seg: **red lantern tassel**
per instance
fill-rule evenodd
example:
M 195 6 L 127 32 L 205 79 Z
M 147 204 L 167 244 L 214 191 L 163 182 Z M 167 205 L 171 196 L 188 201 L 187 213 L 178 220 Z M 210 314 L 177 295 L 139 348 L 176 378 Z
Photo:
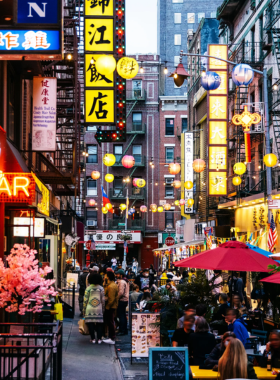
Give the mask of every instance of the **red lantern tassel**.
M 248 133 L 244 133 L 245 143 L 245 150 L 246 162 L 249 163 L 251 162 L 251 151 L 250 134 Z

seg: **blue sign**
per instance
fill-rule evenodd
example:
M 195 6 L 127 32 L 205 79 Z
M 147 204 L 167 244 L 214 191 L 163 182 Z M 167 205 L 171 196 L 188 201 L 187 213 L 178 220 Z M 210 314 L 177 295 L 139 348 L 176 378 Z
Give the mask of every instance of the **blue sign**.
M 17 51 L 29 52 L 32 51 L 55 51 L 60 50 L 60 32 L 57 30 L 0 30 L 0 51 L 10 52 Z
M 149 348 L 149 380 L 162 380 L 163 378 L 168 379 L 180 379 L 189 380 L 189 368 L 188 347 L 156 347 L 154 348 Z
M 58 19 L 58 6 L 59 0 L 18 0 L 17 9 L 17 23 L 38 24 L 57 24 L 59 20 Z

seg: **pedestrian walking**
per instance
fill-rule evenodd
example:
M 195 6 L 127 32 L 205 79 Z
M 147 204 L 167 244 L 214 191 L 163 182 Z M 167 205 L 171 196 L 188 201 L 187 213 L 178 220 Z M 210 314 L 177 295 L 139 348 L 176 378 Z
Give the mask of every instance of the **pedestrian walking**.
M 115 271 L 115 270 L 117 266 L 117 261 L 115 257 L 114 256 L 111 260 L 112 266 L 111 264 L 111 268 Z
M 125 274 L 125 273 L 123 269 L 119 269 L 116 273 L 117 278 L 118 278 L 117 282 L 118 288 L 118 298 L 119 300 L 117 312 L 119 320 L 119 331 L 118 335 L 127 335 L 128 333 L 127 327 L 126 308 L 128 304 L 129 294 L 129 286 L 128 281 L 124 280 Z
M 79 277 L 78 283 L 79 285 L 79 297 L 78 299 L 79 303 L 80 317 L 84 316 L 83 315 L 83 304 L 85 291 L 87 286 L 86 285 L 86 279 L 88 275 L 88 268 L 86 267 L 83 268 L 83 272 Z
M 86 288 L 85 292 L 83 308 L 83 312 L 85 320 L 88 326 L 91 338 L 91 343 L 95 343 L 102 344 L 101 336 L 102 338 L 103 319 L 103 315 L 105 311 L 105 296 L 103 287 L 101 286 L 102 278 L 100 274 L 96 273 L 90 273 L 88 280 L 90 285 Z M 95 331 L 97 334 L 97 340 L 95 340 Z
M 132 265 L 132 270 L 135 274 L 137 277 L 138 267 L 138 260 L 137 262 L 136 258 L 133 258 Z
M 107 271 L 107 286 L 105 292 L 105 300 L 106 298 L 105 306 L 104 321 L 106 326 L 108 327 L 109 337 L 108 339 L 104 339 L 103 342 L 109 344 L 115 344 L 115 325 L 114 320 L 116 313 L 116 312 L 118 305 L 118 295 L 119 291 L 118 286 L 115 282 L 115 275 L 112 271 Z

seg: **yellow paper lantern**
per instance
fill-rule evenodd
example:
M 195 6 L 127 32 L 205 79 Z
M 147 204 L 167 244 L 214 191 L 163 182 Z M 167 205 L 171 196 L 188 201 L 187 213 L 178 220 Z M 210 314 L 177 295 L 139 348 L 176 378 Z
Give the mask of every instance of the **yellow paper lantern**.
M 161 206 L 160 205 L 157 209 L 157 211 L 161 213 L 162 212 L 164 211 L 163 207 Z
M 114 180 L 114 175 L 113 174 L 109 174 L 109 173 L 105 175 L 105 181 L 109 183 L 113 182 Z
M 119 208 L 123 211 L 126 209 L 126 205 L 124 204 L 120 204 Z
M 242 179 L 238 176 L 234 177 L 233 177 L 232 181 L 233 185 L 237 186 L 241 184 L 242 183 Z
M 155 209 L 150 210 L 155 213 L 156 211 L 157 213 L 157 208 Z
M 143 188 L 144 186 L 145 188 L 146 183 L 147 182 L 143 179 L 139 179 L 136 181 L 137 187 Z
M 108 212 L 109 211 L 105 208 L 107 207 L 102 207 L 102 212 L 103 214 L 107 214 Z
M 100 172 L 98 171 L 92 171 L 91 174 L 91 178 L 95 180 L 99 179 L 100 177 Z
M 236 163 L 233 168 L 234 173 L 238 175 L 241 175 L 245 173 L 246 171 L 246 165 L 244 163 L 240 162 L 238 163 Z
M 171 205 L 168 203 L 167 202 L 164 206 L 164 208 L 167 212 L 168 211 L 171 209 Z
M 193 188 L 193 182 L 191 181 L 186 181 L 184 184 L 185 189 L 188 189 L 189 190 Z
M 97 72 L 105 76 L 113 73 L 116 67 L 116 61 L 114 57 L 109 55 L 103 55 L 99 57 L 98 57 L 95 63 L 96 68 Z
M 264 163 L 267 167 L 272 167 L 276 165 L 277 163 L 277 156 L 275 154 L 271 153 L 270 154 L 266 154 L 263 159 Z
M 120 76 L 125 79 L 131 79 L 135 77 L 138 73 L 139 69 L 139 66 L 137 62 L 134 58 L 126 57 L 122 57 L 118 62 L 117 67 L 117 71 Z
M 200 159 L 196 159 L 195 161 L 194 159 L 192 166 L 193 166 L 193 170 L 198 173 L 202 172 L 206 168 L 206 164 L 204 160 Z
M 155 204 L 151 204 L 150 207 L 151 210 L 157 210 L 157 205 Z
M 173 187 L 177 189 L 181 187 L 181 181 L 177 180 L 174 180 L 173 183 Z
M 105 206 L 107 210 L 111 210 L 113 208 L 112 204 L 108 203 L 105 205 Z
M 191 199 L 191 198 L 187 200 L 187 204 L 188 206 L 192 206 L 194 203 L 194 199 Z
M 116 160 L 115 156 L 112 154 L 105 154 L 103 158 L 103 161 L 104 165 L 109 166 L 113 166 L 115 164 Z
M 180 205 L 179 200 L 177 200 L 173 203 L 177 206 L 179 206 Z

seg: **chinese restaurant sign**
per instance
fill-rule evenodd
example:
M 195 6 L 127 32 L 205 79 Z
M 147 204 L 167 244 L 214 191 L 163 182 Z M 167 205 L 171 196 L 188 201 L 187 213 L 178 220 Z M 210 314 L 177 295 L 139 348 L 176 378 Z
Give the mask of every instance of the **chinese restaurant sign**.
M 114 7 L 114 0 L 85 0 L 85 29 L 84 33 L 85 57 L 85 121 L 87 124 L 94 125 L 100 128 L 103 127 L 101 132 L 102 136 L 102 142 L 118 141 L 125 141 L 126 115 L 126 106 L 125 101 L 126 87 L 125 89 L 126 81 L 115 72 L 111 74 L 103 75 L 97 71 L 95 61 L 102 55 L 114 56 L 117 61 L 125 55 L 125 29 L 124 20 L 125 0 L 119 0 Z M 110 125 L 116 125 L 116 128 L 108 130 Z
M 122 231 L 104 231 L 100 230 L 98 231 L 93 231 L 97 233 L 94 236 L 94 240 L 96 244 L 112 244 L 110 243 L 117 244 L 123 244 L 123 240 L 122 238 L 123 234 Z M 139 231 L 131 231 L 125 235 L 129 235 L 130 239 L 130 240 L 126 242 L 129 244 L 131 243 L 140 244 L 142 243 L 142 239 L 141 232 Z
M 227 159 L 228 155 L 227 136 L 228 108 L 228 63 L 213 58 L 209 58 L 209 71 L 217 72 L 221 78 L 221 83 L 218 89 L 208 91 L 208 196 L 223 196 L 227 195 L 227 169 L 228 163 Z M 209 49 L 208 54 L 217 58 L 228 59 L 228 50 L 227 45 L 209 45 Z
M 182 186 L 184 186 L 184 182 L 189 181 L 194 182 L 194 174 L 192 165 L 194 157 L 193 147 L 194 143 L 193 138 L 193 133 L 184 133 L 184 161 L 183 159 L 184 165 L 184 181 L 182 182 Z M 194 189 L 188 190 L 184 188 L 184 195 L 182 198 L 186 200 L 186 202 L 184 206 L 181 207 L 184 209 L 184 214 L 189 214 L 193 213 L 193 206 L 189 206 L 187 203 L 188 198 L 189 199 L 193 199 L 194 197 Z
M 31 173 L 4 173 L 0 171 L 0 202 L 11 203 L 21 203 L 32 204 L 35 200 L 35 181 Z
M 32 173 L 32 175 L 41 193 L 41 198 L 37 203 L 37 211 L 47 216 L 49 216 L 50 212 L 50 206 L 49 191 L 47 187 L 37 178 L 35 174 Z
M 32 145 L 32 151 L 56 151 L 56 119 L 57 79 L 48 77 L 33 77 L 33 112 Z

